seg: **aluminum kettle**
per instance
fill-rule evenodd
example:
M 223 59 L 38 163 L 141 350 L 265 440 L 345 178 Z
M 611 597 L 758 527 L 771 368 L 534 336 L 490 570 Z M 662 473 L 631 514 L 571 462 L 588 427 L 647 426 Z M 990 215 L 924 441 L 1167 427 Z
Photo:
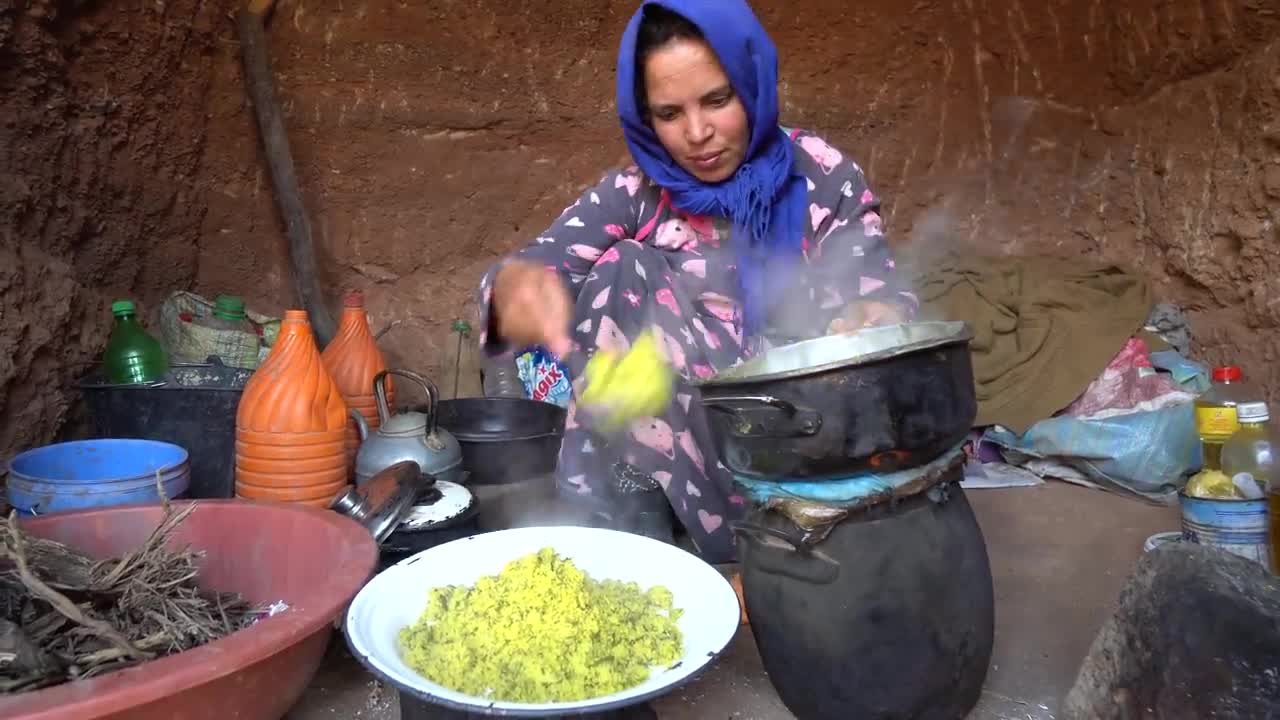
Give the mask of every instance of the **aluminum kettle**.
M 447 431 L 437 426 L 438 389 L 429 379 L 411 371 L 399 369 L 388 369 L 378 373 L 373 381 L 375 399 L 380 425 L 375 431 L 371 431 L 364 417 L 355 409 L 349 410 L 356 423 L 361 441 L 356 457 L 356 486 L 362 486 L 384 469 L 401 462 L 412 461 L 417 463 L 423 475 L 429 475 L 438 480 L 460 483 L 464 480 L 461 449 L 457 440 Z M 395 375 L 414 381 L 426 391 L 428 402 L 426 412 L 407 411 L 392 415 L 386 398 L 385 379 L 387 375 Z

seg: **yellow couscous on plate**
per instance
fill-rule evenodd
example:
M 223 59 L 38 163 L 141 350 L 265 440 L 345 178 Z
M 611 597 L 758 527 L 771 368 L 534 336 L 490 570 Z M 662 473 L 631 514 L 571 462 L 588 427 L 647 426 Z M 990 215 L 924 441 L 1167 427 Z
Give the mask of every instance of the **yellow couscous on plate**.
M 636 583 L 594 580 L 549 547 L 508 563 L 498 575 L 481 577 L 473 587 L 449 586 L 430 589 L 427 607 L 416 622 L 400 631 L 400 650 L 406 663 L 425 678 L 462 693 L 495 701 L 519 703 L 573 702 L 604 696 L 639 685 L 649 678 L 652 668 L 672 665 L 683 656 L 683 639 L 677 624 L 681 611 L 673 606 L 672 593 L 661 585 L 643 591 Z

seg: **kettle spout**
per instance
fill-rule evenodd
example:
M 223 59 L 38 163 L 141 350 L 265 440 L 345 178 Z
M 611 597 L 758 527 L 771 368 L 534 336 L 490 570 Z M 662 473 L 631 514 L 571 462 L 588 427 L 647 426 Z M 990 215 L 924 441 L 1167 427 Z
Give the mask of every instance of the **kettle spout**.
M 350 416 L 354 419 L 357 429 L 360 441 L 363 443 L 368 438 L 369 432 L 369 427 L 367 422 L 363 415 L 356 409 L 349 409 Z

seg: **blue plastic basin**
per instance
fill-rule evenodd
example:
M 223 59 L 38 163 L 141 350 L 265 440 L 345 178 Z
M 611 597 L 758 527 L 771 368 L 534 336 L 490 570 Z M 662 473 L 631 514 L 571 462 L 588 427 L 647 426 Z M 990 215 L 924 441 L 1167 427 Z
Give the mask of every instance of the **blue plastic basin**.
M 187 492 L 190 482 L 190 470 L 187 450 L 175 444 L 152 440 L 115 438 L 72 441 L 40 447 L 21 453 L 11 460 L 7 482 L 8 503 L 23 514 L 41 514 L 131 504 L 160 502 L 155 478 L 158 471 L 167 498 L 178 498 Z

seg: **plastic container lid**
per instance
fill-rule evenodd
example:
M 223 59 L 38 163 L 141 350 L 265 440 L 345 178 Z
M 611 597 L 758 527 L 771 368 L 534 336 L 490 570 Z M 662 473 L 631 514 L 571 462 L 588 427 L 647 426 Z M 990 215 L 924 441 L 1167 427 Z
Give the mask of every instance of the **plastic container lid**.
M 1257 401 L 1255 402 L 1248 402 L 1239 404 L 1236 409 L 1239 422 L 1264 422 L 1269 420 L 1269 409 L 1266 402 Z
M 229 295 L 219 295 L 215 301 L 214 315 L 226 319 L 238 320 L 246 318 L 244 301 L 241 297 Z
M 1243 376 L 1242 370 L 1236 366 L 1223 366 L 1212 369 L 1212 380 L 1216 382 L 1238 382 L 1242 380 Z
M 117 300 L 111 304 L 112 313 L 117 316 L 127 315 L 135 313 L 135 304 L 130 300 Z
M 1144 552 L 1150 552 L 1161 546 L 1173 543 L 1181 542 L 1183 539 L 1181 531 L 1174 531 L 1170 532 L 1164 532 L 1155 534 L 1146 539 L 1144 546 Z
M 364 306 L 364 297 L 362 291 L 358 290 L 353 290 L 348 292 L 344 296 L 343 303 L 344 307 L 358 308 Z

